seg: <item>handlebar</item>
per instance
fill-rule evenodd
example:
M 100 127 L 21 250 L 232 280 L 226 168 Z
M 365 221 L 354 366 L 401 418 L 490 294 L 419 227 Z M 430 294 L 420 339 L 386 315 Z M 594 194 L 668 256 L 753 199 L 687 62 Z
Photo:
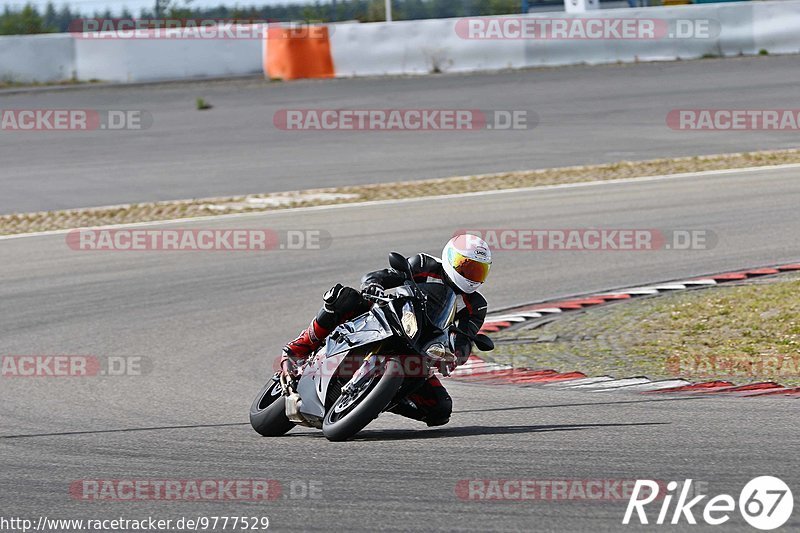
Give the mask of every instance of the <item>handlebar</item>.
M 380 302 L 387 303 L 399 298 L 398 296 L 392 295 L 387 295 L 383 297 L 377 296 L 366 292 L 362 292 L 361 295 L 365 300 L 370 300 L 374 302 Z
M 476 341 L 477 335 L 474 335 L 460 329 L 454 324 L 451 324 L 449 328 L 449 332 L 459 334 L 464 336 L 468 338 L 472 341 Z

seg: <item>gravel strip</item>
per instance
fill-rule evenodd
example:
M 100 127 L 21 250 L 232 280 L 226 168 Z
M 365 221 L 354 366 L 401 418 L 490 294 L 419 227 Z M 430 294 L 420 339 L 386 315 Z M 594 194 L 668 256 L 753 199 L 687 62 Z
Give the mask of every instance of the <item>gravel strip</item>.
M 583 182 L 663 175 L 712 170 L 743 168 L 793 163 L 800 163 L 800 150 L 788 150 L 753 152 L 631 162 L 625 161 L 608 164 L 557 168 L 358 186 L 351 186 L 233 197 L 130 204 L 54 211 L 0 215 L 0 235 L 9 235 L 76 228 L 188 218 L 239 213 L 260 212 L 300 207 L 383 200 L 399 199 Z

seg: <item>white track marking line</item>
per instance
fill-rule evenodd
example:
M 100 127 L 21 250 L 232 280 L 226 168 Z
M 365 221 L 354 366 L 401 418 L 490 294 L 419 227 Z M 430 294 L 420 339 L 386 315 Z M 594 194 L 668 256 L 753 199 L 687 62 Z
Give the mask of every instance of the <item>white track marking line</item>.
M 633 288 L 625 291 L 625 294 L 634 295 L 647 295 L 658 294 L 659 290 L 652 287 L 641 287 L 639 288 Z
M 176 219 L 79 228 L 73 228 L 40 232 L 0 236 L 0 241 L 33 237 L 60 235 L 76 229 L 143 227 L 191 222 L 212 221 L 274 215 L 278 213 L 289 213 L 354 208 L 414 202 L 433 201 L 482 196 L 487 196 L 588 187 L 685 179 L 698 177 L 800 168 L 800 163 L 701 171 L 653 176 L 645 176 L 607 180 L 571 183 L 463 193 L 388 200 L 383 200 L 281 209 L 277 210 L 246 213 L 235 213 Z
M 666 380 L 654 381 L 647 383 L 629 385 L 616 388 L 612 390 L 622 390 L 645 391 L 665 389 L 689 385 L 689 381 L 681 379 L 672 379 L 670 380 Z
M 599 377 L 582 378 L 574 380 L 550 383 L 545 384 L 544 387 L 554 387 L 567 389 L 589 384 L 611 381 L 616 379 L 610 376 L 597 376 Z
M 590 384 L 575 386 L 574 389 L 601 389 L 599 390 L 615 389 L 623 386 L 647 383 L 651 382 L 650 378 L 641 377 L 632 377 L 630 378 L 626 378 Z
M 482 364 L 468 364 L 462 365 L 456 369 L 456 372 L 461 371 L 473 371 L 487 369 L 496 367 L 498 365 L 491 363 L 484 363 Z
M 484 325 L 500 322 L 525 322 L 526 318 L 518 316 L 502 316 L 498 317 L 487 317 L 484 322 Z
M 660 291 L 675 290 L 685 290 L 686 286 L 683 284 L 673 283 L 671 284 L 666 284 L 652 287 Z
M 484 377 L 493 373 L 512 369 L 513 367 L 509 365 L 493 365 L 488 367 L 478 368 L 468 368 L 460 367 L 453 372 L 450 376 L 457 377 L 467 377 L 477 375 Z
M 518 315 L 527 319 L 539 318 L 542 317 L 542 314 L 537 312 L 519 312 Z

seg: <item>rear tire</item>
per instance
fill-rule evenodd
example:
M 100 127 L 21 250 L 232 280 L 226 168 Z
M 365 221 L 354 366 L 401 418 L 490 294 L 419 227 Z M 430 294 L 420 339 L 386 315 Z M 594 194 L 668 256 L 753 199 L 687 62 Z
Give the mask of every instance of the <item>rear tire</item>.
M 261 390 L 253 402 L 250 409 L 250 422 L 254 430 L 263 436 L 282 436 L 296 425 L 285 416 L 285 397 L 282 393 L 280 382 L 276 380 L 270 380 Z
M 398 391 L 404 380 L 401 363 L 396 359 L 388 359 L 380 376 L 374 381 L 366 395 L 358 404 L 340 418 L 336 419 L 336 408 L 344 400 L 341 395 L 327 411 L 323 423 L 323 432 L 325 437 L 332 441 L 344 441 L 358 433 L 380 414 L 392 400 Z

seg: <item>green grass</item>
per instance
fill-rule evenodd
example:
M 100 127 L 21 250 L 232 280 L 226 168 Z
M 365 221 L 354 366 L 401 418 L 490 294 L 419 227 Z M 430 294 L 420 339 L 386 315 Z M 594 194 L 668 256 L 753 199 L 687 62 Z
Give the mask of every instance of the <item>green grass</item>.
M 549 185 L 650 176 L 720 169 L 742 168 L 800 162 L 800 149 L 783 150 L 660 159 L 654 160 L 556 168 L 389 183 L 335 187 L 303 191 L 310 194 L 332 194 L 337 198 L 300 200 L 274 205 L 241 205 L 250 199 L 278 198 L 285 197 L 287 193 L 256 194 L 245 197 L 213 198 L 134 204 L 121 208 L 112 206 L 22 214 L 0 215 L 0 235 L 13 234 L 119 223 L 130 223 L 172 219 L 178 214 L 182 218 L 322 205 L 379 200 L 390 200 Z M 210 105 L 201 98 L 194 104 L 199 108 Z
M 533 368 L 551 367 L 557 370 L 579 370 L 593 375 L 608 374 L 617 376 L 646 375 L 652 378 L 683 377 L 694 380 L 709 379 L 728 379 L 738 383 L 767 380 L 793 385 L 800 385 L 800 278 L 782 276 L 754 284 L 717 287 L 636 300 L 568 315 L 552 323 L 536 329 L 515 331 L 497 334 L 497 355 L 486 355 L 495 360 Z

